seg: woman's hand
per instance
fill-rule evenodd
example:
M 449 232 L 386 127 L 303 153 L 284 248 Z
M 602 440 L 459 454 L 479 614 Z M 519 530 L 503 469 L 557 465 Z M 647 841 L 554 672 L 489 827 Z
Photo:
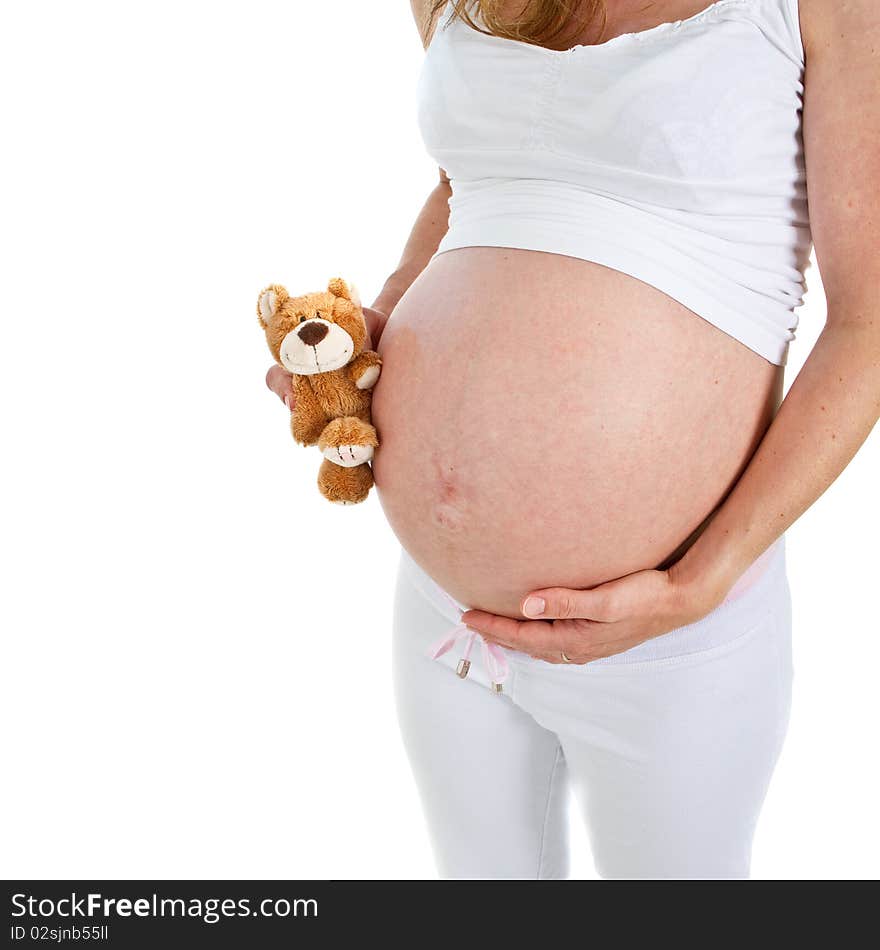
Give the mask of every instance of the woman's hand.
M 266 385 L 273 392 L 285 403 L 290 411 L 293 411 L 294 405 L 294 397 L 292 385 L 292 375 L 286 370 L 278 364 L 273 364 L 268 371 L 266 375 Z
M 292 386 L 292 375 L 280 365 L 274 364 L 268 371 L 266 375 L 266 386 L 284 402 L 288 409 L 292 412 L 295 407 L 295 399 Z M 386 314 L 373 308 L 363 307 L 368 336 L 365 345 L 365 349 L 373 349 L 378 342 L 388 318 Z
M 704 616 L 723 600 L 723 595 L 710 595 L 678 580 L 674 566 L 669 570 L 643 570 L 586 590 L 555 588 L 533 591 L 524 598 L 521 608 L 524 616 L 537 619 L 521 621 L 477 610 L 465 611 L 461 621 L 482 635 L 484 639 L 548 662 L 581 664 L 620 653 Z
M 368 332 L 368 336 L 365 345 L 365 349 L 375 349 L 379 342 L 383 330 L 388 319 L 388 315 L 382 311 L 371 307 L 362 307 Z

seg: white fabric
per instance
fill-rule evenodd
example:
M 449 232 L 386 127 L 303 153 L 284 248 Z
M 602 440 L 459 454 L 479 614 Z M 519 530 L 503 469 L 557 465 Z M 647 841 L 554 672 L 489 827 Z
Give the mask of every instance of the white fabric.
M 507 649 L 511 672 L 501 696 L 490 691 L 483 667 L 475 660 L 466 681 L 455 676 L 456 652 L 435 661 L 426 656 L 432 644 L 458 619 L 431 579 L 403 552 L 400 561 L 394 612 L 394 680 L 401 731 L 420 792 L 440 875 L 459 878 L 559 878 L 567 875 L 566 811 L 570 787 L 587 824 L 598 874 L 616 878 L 746 878 L 756 821 L 787 729 L 792 683 L 790 594 L 786 575 L 784 544 L 776 545 L 760 576 L 741 595 L 714 611 L 708 621 L 667 633 L 649 659 L 623 655 L 598 665 L 553 665 Z M 704 631 L 708 645 L 701 649 L 690 628 Z
M 793 309 L 802 302 L 811 245 L 801 124 L 804 62 L 797 0 L 720 0 L 688 19 L 617 37 L 605 43 L 559 51 L 481 33 L 443 11 L 423 62 L 417 91 L 419 127 L 428 153 L 451 177 L 450 226 L 435 253 L 466 246 L 502 246 L 554 252 L 600 263 L 653 285 L 772 362 L 783 365 L 798 322 Z

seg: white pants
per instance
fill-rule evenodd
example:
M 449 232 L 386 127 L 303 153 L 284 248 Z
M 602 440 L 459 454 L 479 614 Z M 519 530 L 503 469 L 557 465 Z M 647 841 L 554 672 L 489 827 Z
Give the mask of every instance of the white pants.
M 440 875 L 457 878 L 562 878 L 568 874 L 567 815 L 569 786 L 587 825 L 597 872 L 608 878 L 727 878 L 748 876 L 753 832 L 788 725 L 792 679 L 790 594 L 786 575 L 783 537 L 762 558 L 763 567 L 747 588 L 702 619 L 616 656 L 582 666 L 553 665 L 507 649 L 511 671 L 500 695 L 491 691 L 477 651 L 467 680 L 456 677 L 457 650 L 433 661 L 427 655 L 432 644 L 458 622 L 458 614 L 436 583 L 402 550 L 395 598 L 393 659 L 396 697 L 402 734 L 421 797 Z

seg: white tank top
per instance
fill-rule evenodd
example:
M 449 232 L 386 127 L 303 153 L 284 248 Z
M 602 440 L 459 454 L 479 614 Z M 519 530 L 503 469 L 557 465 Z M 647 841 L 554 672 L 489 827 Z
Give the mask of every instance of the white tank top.
M 423 62 L 417 87 L 418 121 L 427 152 L 451 177 L 450 225 L 435 254 L 466 246 L 514 247 L 558 253 L 603 264 L 654 286 L 773 363 L 784 364 L 798 322 L 794 309 L 802 302 L 811 245 L 801 127 L 804 59 L 797 0 L 719 0 L 693 17 L 562 52 L 478 32 L 443 9 Z

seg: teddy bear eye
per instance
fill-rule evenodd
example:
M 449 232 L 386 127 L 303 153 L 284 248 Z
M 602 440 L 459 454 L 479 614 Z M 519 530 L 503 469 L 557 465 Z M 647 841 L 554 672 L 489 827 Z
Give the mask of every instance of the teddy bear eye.
M 298 322 L 301 323 L 305 321 L 306 319 L 305 315 L 300 315 L 299 318 Z

